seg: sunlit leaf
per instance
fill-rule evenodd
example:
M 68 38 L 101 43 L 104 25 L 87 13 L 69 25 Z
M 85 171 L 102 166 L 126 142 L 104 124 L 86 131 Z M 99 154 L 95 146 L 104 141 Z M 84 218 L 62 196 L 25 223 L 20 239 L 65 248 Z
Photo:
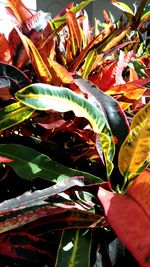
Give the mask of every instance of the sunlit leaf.
M 13 11 L 15 15 L 19 21 L 20 23 L 21 21 L 21 23 L 26 21 L 28 19 L 33 15 L 31 11 L 25 6 L 21 0 L 7 0 L 7 1 L 9 5 Z
M 68 267 L 81 267 L 81 265 L 84 267 L 90 267 L 90 258 L 92 234 L 91 230 L 87 231 L 82 229 L 77 229 L 72 230 L 64 230 L 62 234 L 61 241 L 59 245 L 59 247 L 56 260 L 55 267 L 63 267 L 61 266 Z
M 48 62 L 51 69 L 52 67 L 54 74 L 55 72 L 55 76 L 53 73 L 52 77 L 52 81 L 55 86 L 57 84 L 56 79 L 58 80 L 58 83 L 65 84 L 69 84 L 73 82 L 73 79 L 71 73 L 63 66 L 56 61 L 54 60 L 48 59 Z
M 117 235 L 119 239 L 128 249 L 136 259 L 141 267 L 148 267 L 150 262 L 149 256 L 150 250 L 149 252 L 150 244 L 150 218 L 149 220 L 150 212 L 150 203 L 149 199 L 150 193 L 150 170 L 144 170 L 133 182 L 126 193 L 123 195 L 118 195 L 99 187 L 98 197 L 103 205 L 106 215 L 110 224 Z
M 3 34 L 0 33 L 0 61 L 5 63 L 12 64 L 12 53 L 10 45 L 6 38 L 5 38 Z
M 66 88 L 61 88 L 39 83 L 40 84 L 34 84 L 23 89 L 17 92 L 16 95 L 17 99 L 23 103 L 33 108 L 40 110 L 47 110 L 52 109 L 56 111 L 61 112 L 73 111 L 77 117 L 85 117 L 91 124 L 95 133 L 98 133 L 102 144 L 102 148 L 104 147 L 105 149 L 103 150 L 107 169 L 107 175 L 109 176 L 112 171 L 113 167 L 112 161 L 114 154 L 114 144 L 112 134 L 108 123 L 103 113 L 100 109 L 93 105 L 88 101 L 70 90 Z M 107 152 L 106 150 L 107 146 Z
M 82 77 L 84 78 L 88 78 L 88 74 L 89 75 L 93 64 L 96 58 L 97 54 L 96 50 L 93 50 L 89 52 L 85 60 L 85 64 L 84 64 Z
M 68 179 L 69 177 L 78 176 L 83 176 L 87 179 L 95 181 L 101 181 L 101 179 L 91 174 L 73 169 L 70 168 L 62 165 L 52 160 L 47 156 L 35 150 L 28 147 L 22 146 L 23 145 L 11 144 L 6 145 L 1 143 L 0 148 L 0 155 L 13 160 L 12 162 L 6 164 L 12 167 L 17 174 L 19 176 L 24 179 L 32 180 L 38 177 L 45 179 L 49 181 L 55 181 L 55 182 L 61 179 Z
M 123 2 L 120 2 L 116 0 L 112 0 L 112 4 L 119 8 L 121 10 L 129 14 L 133 15 L 133 12 L 129 6 Z
M 75 14 L 82 9 L 87 5 L 92 2 L 94 1 L 92 0 L 85 0 L 87 1 L 83 1 L 77 5 L 71 8 L 70 11 Z M 52 29 L 54 24 L 55 28 L 56 28 L 60 26 L 64 23 L 66 22 L 66 14 L 60 17 L 56 17 L 51 23 L 50 21 L 50 25 L 52 25 Z
M 0 204 L 0 214 L 4 214 L 13 211 L 11 210 L 15 211 L 23 209 L 28 207 L 37 206 L 41 206 L 48 203 L 45 200 L 49 197 L 56 195 L 72 187 L 77 186 L 82 187 L 84 184 L 83 177 L 78 177 L 73 177 L 69 179 L 66 179 L 64 184 L 64 181 L 59 182 L 56 184 L 50 187 L 40 190 L 35 190 L 34 192 L 30 192 L 28 191 L 21 195 L 16 198 L 13 198 L 5 201 Z M 12 162 L 8 160 L 4 162 Z
M 41 82 L 50 83 L 51 83 L 52 78 L 50 73 L 40 54 L 39 52 L 33 43 L 29 38 L 24 35 L 16 28 L 17 31 L 22 41 L 28 55 L 28 56 L 32 63 L 34 68 L 35 68 L 35 71 Z
M 66 17 L 67 24 L 69 29 L 70 37 L 72 52 L 72 53 L 75 58 L 76 55 L 77 53 L 78 55 L 81 50 L 82 42 L 82 37 L 81 33 L 77 20 L 75 16 L 72 12 L 68 11 Z
M 18 124 L 23 121 L 29 118 L 32 114 L 34 110 L 31 108 L 26 106 L 19 102 L 15 102 L 17 103 L 14 103 L 5 107 L 5 108 L 0 109 L 0 129 L 1 131 Z
M 150 155 L 149 156 L 150 148 L 150 132 L 149 134 L 150 128 L 150 103 L 149 103 L 137 113 L 133 119 L 131 130 L 128 135 L 121 147 L 119 154 L 119 163 L 118 161 L 120 171 L 126 178 L 130 180 L 131 179 L 135 176 L 139 168 L 149 159 Z

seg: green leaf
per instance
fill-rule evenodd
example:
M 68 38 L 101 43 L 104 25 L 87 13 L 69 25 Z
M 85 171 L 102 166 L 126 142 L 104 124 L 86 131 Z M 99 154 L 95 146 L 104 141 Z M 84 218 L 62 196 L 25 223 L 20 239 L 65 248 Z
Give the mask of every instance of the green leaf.
M 86 0 L 88 1 L 83 1 L 77 5 L 73 7 L 68 11 L 70 11 L 75 14 L 82 9 L 87 5 L 95 0 Z M 53 20 L 54 21 L 50 22 L 50 24 L 53 30 L 53 26 L 56 28 L 60 27 L 62 24 L 66 22 L 66 14 L 62 16 Z
M 1 109 L 0 112 L 0 129 L 1 131 L 13 126 L 20 123 L 21 122 L 29 118 L 32 114 L 34 110 L 31 108 L 26 106 L 19 102 L 18 102 L 7 106 L 6 107 Z
M 107 171 L 107 176 L 109 177 L 113 169 L 113 165 L 112 161 L 114 156 L 114 146 L 113 137 L 108 123 L 103 113 L 99 108 L 92 104 L 87 100 L 67 88 L 58 87 L 40 83 L 36 83 L 38 84 L 33 84 L 24 88 L 20 90 L 16 93 L 16 98 L 24 104 L 35 109 L 40 110 L 48 110 L 52 109 L 56 111 L 61 112 L 73 111 L 76 116 L 86 118 L 91 124 L 94 132 L 99 134 L 99 136 L 103 150 Z
M 89 74 L 90 74 L 91 70 L 93 64 L 96 59 L 97 53 L 95 49 L 93 50 L 91 50 L 88 54 L 85 60 L 84 69 L 82 76 L 84 78 L 88 78 Z
M 120 171 L 129 181 L 136 175 L 137 175 L 138 171 L 145 163 L 145 162 L 149 160 L 150 142 L 150 103 L 148 103 L 145 107 L 140 110 L 135 116 L 131 124 L 131 130 L 121 147 L 119 154 L 119 167 Z
M 81 229 L 73 229 L 71 230 L 64 230 L 62 236 L 58 251 L 55 267 L 81 267 L 90 267 L 90 261 L 91 241 L 91 230 L 85 231 L 87 230 Z
M 19 176 L 24 179 L 27 179 L 32 180 L 38 177 L 50 181 L 52 181 L 57 182 L 55 181 L 66 179 L 70 177 L 77 176 L 83 176 L 88 179 L 94 182 L 99 182 L 103 181 L 100 178 L 88 173 L 72 169 L 68 167 L 62 165 L 52 160 L 47 156 L 38 152 L 35 150 L 28 147 L 22 146 L 23 145 L 11 144 L 6 145 L 1 143 L 0 148 L 0 154 L 1 156 L 5 156 L 8 158 L 13 160 L 12 162 L 6 163 L 4 164 L 11 166 L 18 176 Z

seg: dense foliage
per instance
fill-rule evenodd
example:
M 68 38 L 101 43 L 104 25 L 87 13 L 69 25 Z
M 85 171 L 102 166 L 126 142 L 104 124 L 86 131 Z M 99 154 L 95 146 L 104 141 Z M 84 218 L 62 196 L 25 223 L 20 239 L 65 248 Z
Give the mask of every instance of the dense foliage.
M 3 23 L 9 22 L 10 28 L 6 34 L 5 29 L 0 29 L 0 169 L 0 251 L 2 266 L 27 266 L 31 263 L 36 266 L 80 266 L 94 266 L 96 261 L 103 266 L 114 266 L 114 261 L 108 249 L 112 243 L 118 237 L 140 265 L 145 267 L 150 265 L 150 256 L 149 252 L 150 242 L 149 194 L 150 190 L 149 154 L 150 148 L 150 116 L 149 87 L 150 83 L 149 28 L 150 13 L 146 0 L 142 0 L 140 5 L 134 10 L 122 2 L 112 1 L 114 5 L 122 10 L 122 17 L 115 21 L 112 15 L 103 10 L 104 22 L 95 19 L 95 25 L 91 26 L 88 15 L 84 9 L 92 0 L 84 1 L 77 5 L 70 3 L 54 18 L 40 10 L 34 14 L 19 0 L 8 0 L 8 6 L 3 11 Z

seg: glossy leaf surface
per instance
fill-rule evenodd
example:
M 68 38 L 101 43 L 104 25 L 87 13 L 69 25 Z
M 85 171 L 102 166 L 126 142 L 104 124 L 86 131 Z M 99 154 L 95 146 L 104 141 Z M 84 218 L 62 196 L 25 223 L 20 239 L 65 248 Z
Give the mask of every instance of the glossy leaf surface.
M 8 164 L 13 168 L 17 175 L 24 179 L 28 179 L 31 180 L 36 178 L 37 177 L 51 181 L 57 181 L 61 179 L 66 179 L 70 177 L 77 176 L 83 176 L 87 179 L 95 181 L 101 181 L 101 179 L 91 174 L 76 170 L 67 167 L 60 164 L 55 161 L 52 160 L 47 156 L 35 150 L 28 147 L 22 146 L 23 145 L 9 144 L 10 145 L 1 144 L 0 147 L 0 155 L 13 160 L 14 161 L 6 164 Z
M 131 130 L 128 135 L 121 147 L 119 154 L 119 163 L 118 161 L 120 172 L 129 180 L 135 176 L 139 168 L 148 160 L 149 160 L 150 142 L 150 132 L 149 134 L 150 128 L 150 103 L 148 103 L 145 107 L 140 110 L 135 116 L 131 125 Z
M 150 244 L 150 213 L 149 215 L 150 207 L 150 203 L 149 199 L 150 191 L 150 170 L 144 170 L 133 182 L 126 193 L 127 194 L 121 195 L 117 195 L 113 193 L 102 188 L 99 188 L 98 197 L 103 205 L 106 215 L 111 225 L 118 237 L 123 243 L 131 252 L 138 262 L 140 266 L 144 267 L 148 267 L 150 263 L 150 250 L 149 252 Z
M 75 229 L 73 230 L 64 230 L 62 236 L 57 255 L 55 267 L 62 267 L 60 266 L 69 267 L 80 267 L 81 265 L 84 267 L 90 267 L 90 261 L 91 241 L 91 231 L 87 231 L 80 229 Z
M 85 117 L 91 124 L 95 133 L 98 133 L 100 138 L 105 158 L 106 165 L 107 169 L 107 175 L 109 176 L 112 171 L 113 167 L 112 161 L 114 156 L 114 146 L 112 134 L 108 123 L 105 117 L 98 107 L 92 104 L 88 101 L 70 90 L 66 88 L 61 88 L 43 84 L 34 84 L 23 89 L 16 93 L 17 99 L 23 103 L 33 108 L 40 110 L 47 110 L 52 109 L 56 111 L 61 112 L 73 111 L 77 117 Z
M 5 107 L 0 110 L 0 129 L 1 131 L 11 127 L 18 124 L 27 119 L 31 116 L 34 110 L 33 109 L 26 106 L 19 102 L 15 102 L 17 103 L 14 103 Z

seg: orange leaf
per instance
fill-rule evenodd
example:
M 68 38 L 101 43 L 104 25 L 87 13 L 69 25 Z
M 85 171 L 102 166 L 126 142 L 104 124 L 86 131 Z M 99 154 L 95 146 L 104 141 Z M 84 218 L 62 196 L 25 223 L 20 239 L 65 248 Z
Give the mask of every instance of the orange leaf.
M 10 7 L 13 11 L 15 15 L 19 21 L 21 23 L 25 22 L 27 20 L 33 15 L 31 11 L 25 6 L 21 0 L 7 0 L 8 3 Z
M 1 34 L 0 35 L 0 61 L 1 61 L 8 64 L 12 64 L 12 52 L 9 44 L 6 38 Z
M 70 11 L 68 11 L 67 14 L 66 19 L 69 29 L 71 39 L 72 49 L 73 56 L 77 56 L 75 55 L 80 52 L 82 44 L 82 37 L 80 29 L 76 18 L 74 14 Z
M 145 169 L 134 181 L 131 185 L 126 194 L 122 195 L 117 195 L 100 187 L 98 193 L 98 197 L 104 207 L 105 213 L 112 227 L 121 241 L 130 251 L 137 260 L 142 267 L 146 267 L 150 266 L 150 199 L 150 170 Z
M 73 79 L 71 73 L 69 71 L 68 72 L 66 68 L 55 61 L 53 60 L 48 59 L 49 64 L 50 68 L 52 68 L 55 73 L 55 76 L 59 79 L 62 84 L 68 84 L 73 83 Z M 53 84 L 55 85 L 55 81 L 52 82 L 54 82 Z

